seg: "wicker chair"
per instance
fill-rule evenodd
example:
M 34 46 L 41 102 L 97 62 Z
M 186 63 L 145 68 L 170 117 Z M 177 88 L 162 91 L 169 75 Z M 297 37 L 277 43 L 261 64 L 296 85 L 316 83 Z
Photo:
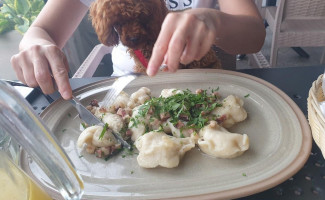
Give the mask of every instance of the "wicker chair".
M 273 6 L 261 7 L 262 3 L 262 0 L 256 0 L 256 3 L 260 11 L 263 18 L 265 19 L 273 33 L 270 57 L 270 62 L 268 63 L 263 55 L 259 52 L 250 56 L 251 62 L 256 64 L 260 67 L 272 67 L 276 66 L 278 49 L 282 47 L 325 47 L 325 0 L 278 0 L 277 6 Z M 321 64 L 325 63 L 325 48 L 320 61 Z

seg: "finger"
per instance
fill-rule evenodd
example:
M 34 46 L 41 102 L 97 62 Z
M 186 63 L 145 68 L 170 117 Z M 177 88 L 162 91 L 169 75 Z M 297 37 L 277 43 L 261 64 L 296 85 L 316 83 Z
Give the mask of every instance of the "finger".
M 163 61 L 165 56 L 168 49 L 168 45 L 173 33 L 174 27 L 170 25 L 174 23 L 171 23 L 174 18 L 174 15 L 168 14 L 163 23 L 162 26 L 161 30 L 153 48 L 152 54 L 148 64 L 147 73 L 149 76 L 153 76 L 158 72 L 159 68 Z
M 18 55 L 13 55 L 15 56 L 12 56 L 10 61 L 13 68 L 15 72 L 18 79 L 19 80 L 25 84 L 26 84 L 23 74 L 22 70 L 18 62 Z
M 54 46 L 49 46 L 48 49 L 45 54 L 48 60 L 52 74 L 57 86 L 60 93 L 64 99 L 71 99 L 72 95 L 72 92 L 71 87 L 69 83 L 69 80 L 67 68 L 68 68 L 65 64 L 64 55 L 58 47 Z
M 21 68 L 24 79 L 26 83 L 29 87 L 37 87 L 39 86 L 36 80 L 34 73 L 34 67 L 32 61 L 31 63 L 29 59 L 25 58 L 29 56 L 30 55 L 24 54 L 20 57 L 20 58 L 18 62 Z
M 199 60 L 207 54 L 215 40 L 215 34 L 214 34 L 211 32 L 208 33 L 208 34 L 201 44 L 200 50 L 196 56 L 195 60 Z
M 168 69 L 170 72 L 174 72 L 178 70 L 181 55 L 182 55 L 185 48 L 187 42 L 185 38 L 187 38 L 186 33 L 187 32 L 181 29 L 176 32 L 173 35 L 170 41 L 167 54 L 168 58 L 167 65 L 168 65 Z
M 198 22 L 195 29 L 190 36 L 190 37 L 182 54 L 180 60 L 181 63 L 186 65 L 196 59 L 202 49 L 201 50 L 202 47 L 201 46 L 205 39 L 208 30 L 205 24 L 206 23 Z
M 38 83 L 44 94 L 50 94 L 54 92 L 55 91 L 51 75 L 51 70 L 50 72 L 48 61 L 47 63 L 46 57 L 43 57 L 39 56 L 38 59 L 33 60 L 34 69 L 35 73 L 35 77 Z

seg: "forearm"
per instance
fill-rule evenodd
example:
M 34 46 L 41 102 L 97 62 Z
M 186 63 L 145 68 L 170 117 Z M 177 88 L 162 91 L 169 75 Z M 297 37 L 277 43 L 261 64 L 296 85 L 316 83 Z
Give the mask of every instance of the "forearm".
M 66 42 L 70 37 L 79 24 L 80 22 L 87 12 L 88 8 L 84 5 L 78 0 L 48 0 L 48 1 L 42 10 L 39 15 L 25 34 L 19 46 L 20 50 L 25 49 L 34 45 L 42 45 L 53 44 L 62 49 Z
M 47 45 L 54 44 L 56 45 L 52 38 L 50 37 L 46 31 L 39 27 L 30 27 L 28 31 L 24 34 L 24 36 L 21 41 L 19 46 L 19 50 L 21 51 L 30 47 L 34 45 Z
M 262 19 L 254 16 L 236 15 L 232 15 L 224 13 L 217 11 L 216 16 L 217 14 L 217 36 L 216 45 L 227 52 L 231 54 L 238 54 L 245 53 L 245 54 L 258 52 L 262 47 L 264 42 L 265 36 L 265 30 L 264 25 Z

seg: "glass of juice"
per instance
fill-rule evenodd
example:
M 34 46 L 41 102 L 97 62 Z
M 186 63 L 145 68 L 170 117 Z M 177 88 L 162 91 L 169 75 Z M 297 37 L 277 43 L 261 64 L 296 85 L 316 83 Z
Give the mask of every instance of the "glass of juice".
M 0 186 L 1 190 L 0 195 L 0 199 L 21 200 L 51 200 L 52 198 L 23 171 L 18 167 L 19 161 L 19 148 L 17 144 L 13 141 L 11 139 L 4 131 L 0 129 Z
M 0 80 L 0 128 L 22 147 L 41 168 L 52 182 L 58 191 L 65 200 L 77 200 L 81 199 L 84 187 L 82 179 L 75 169 L 74 165 L 59 144 L 55 137 L 35 112 L 29 103 L 11 86 Z M 29 192 L 33 191 L 39 193 L 40 190 L 35 189 L 34 183 L 30 181 L 24 173 L 17 177 L 17 179 L 26 180 L 28 187 L 34 186 Z M 19 168 L 15 167 L 8 162 L 3 162 L 10 167 L 6 167 L 7 171 L 12 168 L 13 174 L 18 174 Z M 14 175 L 10 176 L 10 173 L 8 173 L 11 178 L 15 177 Z M 11 198 L 0 198 L 1 199 L 13 199 Z

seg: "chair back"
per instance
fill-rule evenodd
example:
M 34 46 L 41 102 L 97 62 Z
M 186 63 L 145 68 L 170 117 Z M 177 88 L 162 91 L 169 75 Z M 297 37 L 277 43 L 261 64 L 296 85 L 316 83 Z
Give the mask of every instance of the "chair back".
M 291 19 L 307 19 L 305 20 L 312 19 L 320 19 L 325 18 L 325 0 L 280 0 L 279 4 L 281 4 L 278 6 L 283 6 L 283 13 L 282 20 Z

